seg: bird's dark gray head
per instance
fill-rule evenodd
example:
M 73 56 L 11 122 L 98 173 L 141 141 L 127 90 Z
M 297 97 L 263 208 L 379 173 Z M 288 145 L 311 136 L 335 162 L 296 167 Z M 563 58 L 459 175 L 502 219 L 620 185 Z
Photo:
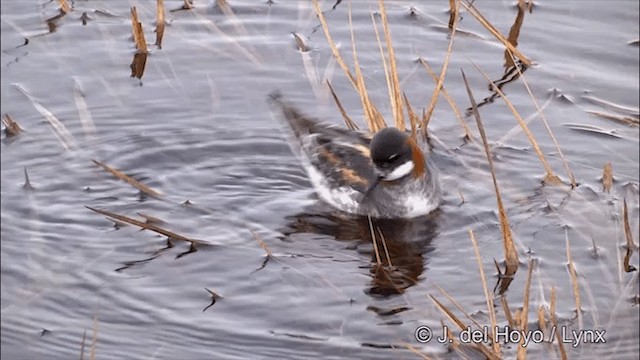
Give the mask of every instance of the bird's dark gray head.
M 376 133 L 370 143 L 370 151 L 375 170 L 381 179 L 389 181 L 396 180 L 410 174 L 415 166 L 413 159 L 409 135 L 393 127 L 387 127 Z

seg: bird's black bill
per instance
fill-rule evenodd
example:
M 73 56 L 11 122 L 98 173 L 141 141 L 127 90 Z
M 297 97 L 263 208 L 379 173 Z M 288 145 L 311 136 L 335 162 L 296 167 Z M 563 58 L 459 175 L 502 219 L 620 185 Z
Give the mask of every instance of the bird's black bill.
M 382 176 L 378 176 L 370 186 L 364 193 L 364 195 L 363 199 L 365 199 L 370 195 L 380 182 L 383 178 Z

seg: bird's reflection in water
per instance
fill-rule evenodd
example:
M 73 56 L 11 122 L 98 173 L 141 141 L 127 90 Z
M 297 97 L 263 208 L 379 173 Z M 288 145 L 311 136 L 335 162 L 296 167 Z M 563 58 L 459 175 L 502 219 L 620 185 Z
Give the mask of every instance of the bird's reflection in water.
M 359 240 L 356 246 L 356 251 L 361 254 L 365 254 L 372 259 L 367 267 L 371 276 L 371 281 L 364 292 L 373 297 L 387 297 L 400 294 L 418 282 L 419 278 L 425 270 L 427 256 L 433 249 L 431 241 L 437 234 L 437 220 L 441 210 L 437 210 L 428 215 L 412 219 L 378 219 L 359 216 L 353 216 L 327 209 L 326 205 L 319 203 L 314 205 L 305 212 L 288 218 L 287 230 L 283 231 L 286 236 L 293 234 L 319 234 L 333 237 L 340 241 L 348 241 Z

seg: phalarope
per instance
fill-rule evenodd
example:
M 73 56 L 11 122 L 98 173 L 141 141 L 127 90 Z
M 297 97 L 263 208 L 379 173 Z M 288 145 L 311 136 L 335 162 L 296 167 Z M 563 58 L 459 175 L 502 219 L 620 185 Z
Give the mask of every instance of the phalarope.
M 414 137 L 393 127 L 388 127 L 379 131 L 371 138 L 368 134 L 358 131 L 346 129 L 324 123 L 306 116 L 282 100 L 281 94 L 274 94 L 270 96 L 273 109 L 277 116 L 283 118 L 291 129 L 289 141 L 293 150 L 300 158 L 318 195 L 323 201 L 344 212 L 381 218 L 411 218 L 427 214 L 438 207 L 440 200 L 440 187 L 436 168 L 420 147 Z

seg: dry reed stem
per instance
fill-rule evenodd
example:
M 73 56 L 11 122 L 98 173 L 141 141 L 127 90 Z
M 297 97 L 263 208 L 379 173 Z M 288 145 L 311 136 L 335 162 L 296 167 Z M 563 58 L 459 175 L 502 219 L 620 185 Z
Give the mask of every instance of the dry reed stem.
M 426 137 L 428 124 L 435 109 L 439 95 L 441 89 L 443 85 L 451 55 L 458 22 L 457 17 L 454 21 L 450 36 L 448 47 L 443 64 L 436 86 L 432 94 L 429 105 L 427 109 L 426 114 L 422 120 L 423 133 Z M 461 0 L 457 0 L 456 11 L 458 11 Z
M 296 47 L 297 47 L 299 51 L 304 52 L 309 52 L 310 50 L 309 48 L 303 39 L 298 33 L 294 32 L 292 32 L 292 34 L 296 43 Z
M 373 134 L 386 126 L 375 106 L 371 101 L 368 95 L 364 78 L 358 60 L 355 42 L 355 36 L 352 21 L 351 3 L 349 3 L 348 10 L 349 25 L 351 36 L 352 47 L 354 66 L 356 77 L 357 92 L 359 94 L 365 117 L 368 127 Z
M 599 111 L 587 110 L 586 112 L 590 114 L 602 117 L 606 119 L 611 120 L 615 122 L 633 127 L 640 127 L 640 120 L 631 116 L 621 116 L 616 114 L 612 114 Z
M 188 242 L 192 244 L 207 244 L 206 242 L 199 240 L 191 239 L 170 231 L 162 228 L 152 223 L 148 223 L 142 222 L 126 216 L 107 211 L 85 206 L 87 208 L 93 211 L 106 216 L 112 219 L 118 220 L 122 222 L 137 226 L 143 229 L 152 231 L 157 233 L 168 237 L 172 239 L 184 241 Z
M 380 37 L 374 13 L 373 12 L 370 14 L 373 24 L 374 31 L 378 45 L 385 75 L 385 79 L 387 86 L 388 93 L 392 108 L 392 112 L 394 115 L 396 114 L 394 88 L 392 84 L 392 75 L 389 69 L 389 65 L 388 65 Z M 396 117 L 394 116 L 396 127 L 402 131 L 406 129 L 404 121 L 398 122 Z
M 385 39 L 389 60 L 389 69 L 392 87 L 389 89 L 391 93 L 390 95 L 393 115 L 397 127 L 399 124 L 401 131 L 405 129 L 403 110 L 402 98 L 394 50 L 386 13 L 386 9 L 384 4 L 384 0 L 380 0 L 378 1 Z M 374 29 L 376 26 L 374 22 Z
M 550 319 L 555 329 L 557 329 L 558 325 L 556 309 L 556 290 L 553 286 L 551 290 L 550 309 Z M 563 341 L 561 337 L 561 331 L 555 331 L 556 338 L 561 356 L 561 360 L 567 360 L 568 358 L 566 351 L 564 348 Z M 549 340 L 552 341 L 552 339 Z
M 86 330 L 84 330 L 83 333 L 83 335 L 81 343 L 80 356 L 80 360 L 83 360 L 84 358 L 84 354 L 86 338 Z
M 456 5 L 456 0 L 449 0 L 449 10 L 450 16 L 448 24 L 449 29 L 453 31 L 455 24 L 457 17 L 458 19 L 459 11 L 459 7 L 460 6 Z
M 469 128 L 463 118 L 455 102 L 443 85 L 441 88 L 441 92 L 449 104 L 463 129 L 465 136 L 473 142 L 474 138 Z M 420 63 L 423 65 L 433 80 L 437 82 L 439 78 L 437 77 L 435 73 L 427 62 L 427 61 L 422 58 L 419 58 Z
M 623 218 L 624 230 L 626 239 L 626 243 L 629 248 L 635 249 L 638 247 L 635 243 L 633 237 L 630 225 L 628 212 L 628 208 L 627 203 L 625 198 L 623 201 Z
M 248 35 L 248 33 L 242 24 L 242 22 L 236 16 L 231 7 L 226 0 L 217 0 L 216 5 L 224 15 L 230 18 L 237 32 L 242 35 Z
M 192 6 L 191 0 L 183 0 L 183 4 L 182 9 L 185 10 L 189 10 L 193 7 Z
M 556 148 L 565 168 L 570 179 L 572 189 L 578 186 L 573 173 L 571 170 L 568 162 L 562 151 L 558 141 L 549 124 L 545 116 L 543 111 L 531 90 L 526 79 L 519 66 L 515 66 L 523 83 L 535 106 L 537 111 L 540 115 L 542 121 Z M 513 60 L 513 57 L 508 57 Z
M 305 75 L 317 99 L 322 98 L 325 93 L 325 89 L 321 86 L 321 82 L 319 81 L 319 77 L 316 71 L 316 65 L 310 55 L 309 50 L 307 46 L 299 35 L 295 33 L 293 33 L 294 38 L 301 57 Z
M 162 41 L 164 33 L 165 27 L 165 10 L 163 0 L 157 0 L 157 15 L 155 32 L 156 34 L 156 40 L 155 45 L 160 49 L 162 49 Z
M 570 245 L 567 228 L 565 226 L 566 258 L 567 256 L 568 266 L 569 272 L 572 284 L 572 288 L 576 306 L 576 314 L 578 319 L 578 323 L 579 329 L 583 329 L 583 324 L 580 293 L 576 270 L 571 256 Z
M 73 88 L 75 102 L 85 135 L 87 136 L 95 134 L 96 130 L 94 124 L 89 108 L 85 100 L 85 96 L 82 90 L 79 82 L 77 78 L 74 78 L 74 90 Z
M 515 326 L 515 322 L 512 315 L 511 311 L 506 298 L 504 295 L 501 295 L 500 298 L 502 308 L 509 327 L 514 328 Z
M 273 254 L 271 250 L 265 242 L 254 230 L 250 229 L 249 229 L 251 232 L 254 238 L 261 248 L 266 252 L 266 256 L 269 258 L 274 259 Z
M 594 104 L 610 109 L 614 111 L 623 113 L 624 114 L 631 115 L 636 117 L 640 116 L 640 109 L 636 107 L 631 107 L 618 104 L 611 102 L 607 100 L 601 99 L 592 95 L 583 95 L 582 98 L 587 101 Z
M 499 94 L 499 95 L 505 102 L 522 128 L 533 147 L 541 162 L 547 174 L 544 179 L 545 183 L 557 184 L 561 182 L 558 177 L 554 174 L 552 169 L 541 150 L 533 134 L 529 129 L 526 123 L 515 108 L 511 102 L 492 80 L 488 77 L 486 73 L 479 68 L 475 63 L 471 62 L 471 63 L 485 78 L 490 84 L 493 90 Z
M 419 120 L 418 116 L 413 109 L 405 93 L 403 93 L 404 104 L 405 104 L 411 127 L 412 138 L 416 139 L 418 129 L 419 125 Z
M 534 262 L 532 258 L 529 261 L 529 267 L 525 284 L 524 301 L 523 299 L 522 311 L 519 319 L 520 325 L 520 329 L 523 335 L 528 333 L 528 316 L 529 310 L 530 288 L 532 274 L 534 266 Z M 519 345 L 517 348 L 517 359 L 522 360 L 526 359 L 527 355 L 527 348 L 525 345 L 525 336 L 520 337 Z
M 443 304 L 438 301 L 433 295 L 429 294 L 429 296 L 434 303 L 435 303 L 439 310 L 445 314 L 449 320 L 453 322 L 461 330 L 466 330 L 467 326 L 449 309 Z M 499 360 L 500 358 L 499 354 L 495 352 L 490 348 L 481 343 L 473 343 L 472 347 L 476 349 L 486 356 L 487 359 L 492 359 Z
M 231 44 L 243 55 L 254 64 L 259 67 L 263 67 L 263 62 L 260 56 L 254 51 L 246 48 L 239 43 L 236 38 L 230 36 L 221 30 L 214 22 L 207 18 L 197 13 L 194 14 L 198 17 L 204 22 L 207 27 L 221 37 L 222 41 L 223 39 L 225 43 Z M 230 55 L 226 52 L 223 52 L 224 55 Z
M 380 266 L 382 264 L 380 255 L 374 230 L 371 218 L 371 216 L 367 216 L 369 225 L 370 231 L 372 238 L 376 260 L 377 265 Z
M 147 53 L 148 51 L 141 22 L 138 20 L 137 10 L 134 5 L 131 9 L 132 31 L 135 45 L 138 50 L 143 53 Z
M 20 92 L 28 98 L 31 103 L 36 109 L 49 123 L 53 127 L 54 133 L 61 143 L 66 150 L 68 150 L 76 145 L 76 140 L 66 127 L 54 116 L 52 112 L 39 103 L 32 95 L 23 88 L 20 84 L 14 83 L 14 87 Z
M 157 197 L 161 196 L 161 193 L 147 186 L 125 174 L 119 170 L 111 167 L 103 163 L 93 159 L 92 160 L 94 163 L 102 168 L 106 171 L 110 173 L 117 178 L 131 185 L 139 190 L 144 193 L 150 196 Z
M 606 163 L 603 169 L 603 173 L 601 181 L 602 181 L 603 191 L 609 194 L 613 184 L 613 173 L 612 166 L 610 162 L 609 162 L 607 163 Z
M 461 0 L 461 5 L 470 13 L 499 41 L 513 54 L 519 58 L 526 66 L 531 66 L 531 61 L 525 56 L 504 37 L 483 15 L 470 3 L 466 0 Z
M 441 294 L 442 294 L 461 312 L 465 315 L 465 317 L 480 329 L 483 327 L 471 316 L 469 314 L 463 306 L 457 301 L 445 290 L 437 284 L 436 283 L 432 281 L 431 283 L 439 290 Z M 492 341 L 493 341 L 493 335 L 491 332 L 487 334 Z
M 468 232 L 472 242 L 481 280 L 486 301 L 487 308 L 491 325 L 491 329 L 497 329 L 497 323 L 493 297 L 490 293 L 488 288 L 484 271 L 482 264 L 482 260 L 479 249 L 477 241 L 472 230 L 470 228 Z M 499 343 L 495 341 L 492 341 L 492 347 L 494 352 L 498 354 L 501 352 Z
M 312 0 L 312 4 L 321 24 L 323 31 L 331 49 L 333 55 L 336 60 L 345 73 L 347 77 L 354 89 L 358 90 L 356 79 L 350 70 L 348 66 L 342 57 L 329 31 L 328 25 L 321 9 L 318 3 L 318 0 Z
M 385 253 L 385 258 L 386 256 L 388 266 L 391 268 L 393 267 L 390 254 L 387 247 L 386 240 L 382 232 L 379 227 L 377 227 L 378 233 L 382 242 Z
M 4 114 L 3 116 L 2 114 L 2 121 L 5 126 L 5 132 L 8 138 L 9 137 L 13 137 L 18 135 L 23 132 L 23 130 L 19 125 L 19 124 L 12 119 L 8 114 Z
M 635 243 L 633 237 L 629 221 L 628 210 L 626 199 L 623 199 L 623 222 L 624 230 L 626 241 L 626 250 L 625 255 L 623 260 L 623 264 L 625 272 L 630 272 L 638 270 L 634 266 L 630 264 L 631 257 L 634 251 L 638 248 Z
M 538 325 L 544 336 L 544 334 L 547 330 L 547 326 L 545 316 L 545 309 L 544 305 L 540 304 L 538 307 L 537 316 L 538 314 Z
M 70 5 L 67 0 L 58 0 L 58 2 L 60 6 L 60 11 L 61 11 L 66 14 L 72 11 L 72 7 Z
M 497 203 L 502 234 L 506 265 L 505 276 L 513 276 L 517 270 L 519 263 L 518 256 L 512 235 L 508 218 L 501 197 L 494 166 L 485 131 L 472 91 L 468 83 L 465 73 L 461 68 L 462 75 L 479 131 L 484 147 L 486 157 L 489 165 L 496 196 Z
M 347 127 L 352 130 L 357 130 L 359 129 L 356 123 L 352 121 L 352 120 L 348 115 L 341 102 L 338 97 L 329 81 L 326 81 L 327 84 L 329 88 L 331 94 L 335 102 L 338 107 Z
M 97 316 L 94 316 L 93 327 L 92 341 L 90 351 L 90 360 L 95 360 L 95 357 L 97 345 L 98 325 L 98 321 Z

